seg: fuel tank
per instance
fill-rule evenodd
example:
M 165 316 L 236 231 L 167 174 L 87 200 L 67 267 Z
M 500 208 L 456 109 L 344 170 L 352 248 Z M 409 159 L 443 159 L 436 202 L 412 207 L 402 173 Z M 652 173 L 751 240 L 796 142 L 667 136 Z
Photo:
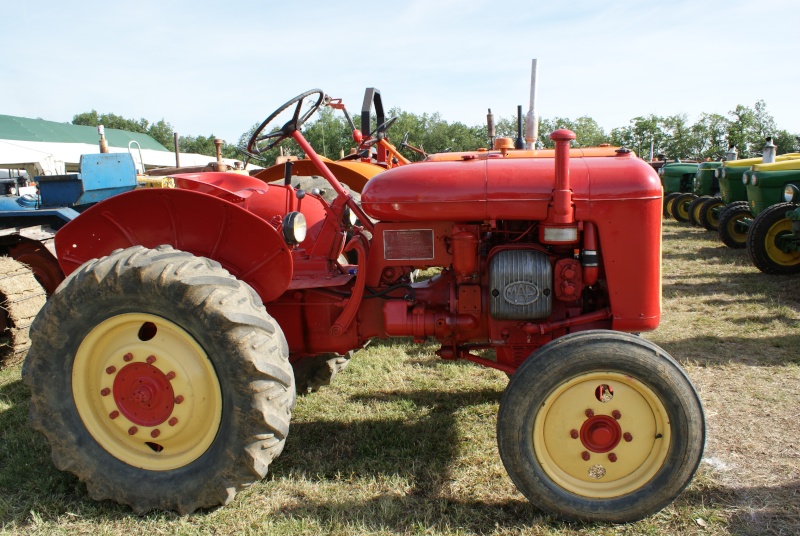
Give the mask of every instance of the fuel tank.
M 477 221 L 497 219 L 508 220 L 540 220 L 546 217 L 554 186 L 555 177 L 554 160 L 550 158 L 467 158 L 457 161 L 423 162 L 391 169 L 372 178 L 365 187 L 361 196 L 362 207 L 370 217 L 383 221 Z M 661 186 L 657 174 L 648 164 L 631 153 L 618 153 L 614 156 L 571 158 L 569 164 L 570 182 L 576 213 L 591 211 L 591 204 L 600 201 L 631 201 L 661 198 Z

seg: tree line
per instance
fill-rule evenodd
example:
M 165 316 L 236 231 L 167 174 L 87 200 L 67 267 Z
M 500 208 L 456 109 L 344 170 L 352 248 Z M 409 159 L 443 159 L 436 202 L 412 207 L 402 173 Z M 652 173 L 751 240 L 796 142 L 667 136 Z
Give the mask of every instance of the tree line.
M 717 160 L 722 158 L 731 146 L 735 146 L 741 159 L 759 155 L 767 137 L 771 137 L 778 148 L 778 153 L 800 152 L 800 139 L 798 135 L 778 128 L 764 101 L 760 100 L 752 107 L 739 104 L 726 115 L 703 113 L 695 123 L 690 123 L 686 114 L 662 117 L 653 115 L 635 117 L 625 126 L 606 132 L 594 119 L 585 116 L 574 119 L 557 117 L 540 119 L 539 146 L 551 149 L 553 144 L 547 135 L 554 130 L 566 127 L 576 133 L 575 147 L 588 147 L 606 143 L 631 149 L 644 158 L 648 158 L 652 147 L 654 155 L 664 155 L 669 159 Z M 437 113 L 417 114 L 392 107 L 386 117 L 397 117 L 388 134 L 390 141 L 398 145 L 407 133 L 408 143 L 429 153 L 473 150 L 490 145 L 486 124 L 469 126 L 459 122 L 447 122 Z M 334 160 L 348 154 L 355 147 L 350 126 L 342 113 L 323 106 L 312 120 L 303 127 L 303 135 L 320 154 Z M 111 114 L 100 114 L 94 110 L 73 116 L 73 124 L 96 126 L 101 123 L 106 127 L 148 134 L 168 149 L 174 146 L 173 127 L 163 119 L 153 123 L 145 119 L 134 120 Z M 208 136 L 179 136 L 179 151 L 216 156 L 213 133 Z M 221 153 L 227 158 L 246 159 L 238 147 L 245 147 L 258 123 L 240 136 L 235 144 L 224 142 Z M 516 138 L 517 118 L 500 116 L 495 122 L 496 136 Z M 274 148 L 263 155 L 262 165 L 272 165 L 279 154 L 279 148 Z M 284 154 L 302 156 L 301 150 L 292 141 L 284 142 Z M 411 151 L 403 151 L 411 161 L 422 159 L 420 155 Z

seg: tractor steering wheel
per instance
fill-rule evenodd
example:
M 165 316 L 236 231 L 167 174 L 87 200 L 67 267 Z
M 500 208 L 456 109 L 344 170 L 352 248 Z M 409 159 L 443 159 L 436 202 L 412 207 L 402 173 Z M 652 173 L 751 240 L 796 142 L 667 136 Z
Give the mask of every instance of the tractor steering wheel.
M 384 132 L 390 128 L 399 117 L 393 117 L 379 125 L 368 134 L 360 143 L 357 149 L 358 153 L 370 147 L 380 140 L 376 137 L 379 132 Z
M 258 158 L 264 159 L 263 153 L 271 149 L 298 130 L 319 108 L 325 99 L 325 95 L 320 89 L 314 89 L 305 92 L 287 102 L 267 117 L 255 131 L 251 137 L 246 148 L 246 153 Z M 267 128 L 279 116 L 294 105 L 294 111 L 290 118 L 279 128 L 271 130 Z M 311 106 L 305 112 L 301 114 L 304 105 Z M 268 132 L 266 135 L 261 132 Z

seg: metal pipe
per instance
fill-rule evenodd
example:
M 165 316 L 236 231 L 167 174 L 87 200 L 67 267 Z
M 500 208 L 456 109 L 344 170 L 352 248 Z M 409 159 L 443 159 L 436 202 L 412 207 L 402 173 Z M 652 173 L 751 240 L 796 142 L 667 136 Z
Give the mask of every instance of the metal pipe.
M 180 167 L 180 163 L 179 140 L 179 136 L 177 132 L 173 132 L 174 143 L 175 159 L 176 163 L 176 167 Z
M 574 222 L 574 215 L 572 209 L 572 198 L 570 186 L 569 164 L 570 156 L 570 142 L 576 138 L 575 132 L 565 129 L 560 129 L 552 132 L 549 138 L 555 142 L 555 186 L 553 194 L 553 209 L 552 222 L 563 224 Z
M 538 65 L 538 60 L 533 58 L 532 63 L 531 81 L 530 102 L 530 106 L 526 117 L 525 136 L 526 143 L 525 146 L 526 149 L 535 149 L 538 138 L 539 117 L 537 107 L 537 87 Z

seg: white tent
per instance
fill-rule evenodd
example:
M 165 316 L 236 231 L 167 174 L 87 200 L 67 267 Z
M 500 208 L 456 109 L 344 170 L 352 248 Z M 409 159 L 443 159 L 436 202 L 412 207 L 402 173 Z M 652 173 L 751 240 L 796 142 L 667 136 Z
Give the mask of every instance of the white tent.
M 98 144 L 43 142 L 0 139 L 0 168 L 9 169 L 24 169 L 31 175 L 53 175 L 76 171 L 82 154 L 100 153 Z M 174 153 L 149 149 L 138 149 L 134 143 L 128 149 L 117 147 L 109 147 L 109 152 L 131 152 L 138 171 L 142 171 L 143 163 L 145 169 L 176 166 L 176 158 Z M 217 160 L 213 157 L 191 153 L 180 153 L 180 166 L 204 166 Z M 236 160 L 223 158 L 224 162 L 233 166 Z

